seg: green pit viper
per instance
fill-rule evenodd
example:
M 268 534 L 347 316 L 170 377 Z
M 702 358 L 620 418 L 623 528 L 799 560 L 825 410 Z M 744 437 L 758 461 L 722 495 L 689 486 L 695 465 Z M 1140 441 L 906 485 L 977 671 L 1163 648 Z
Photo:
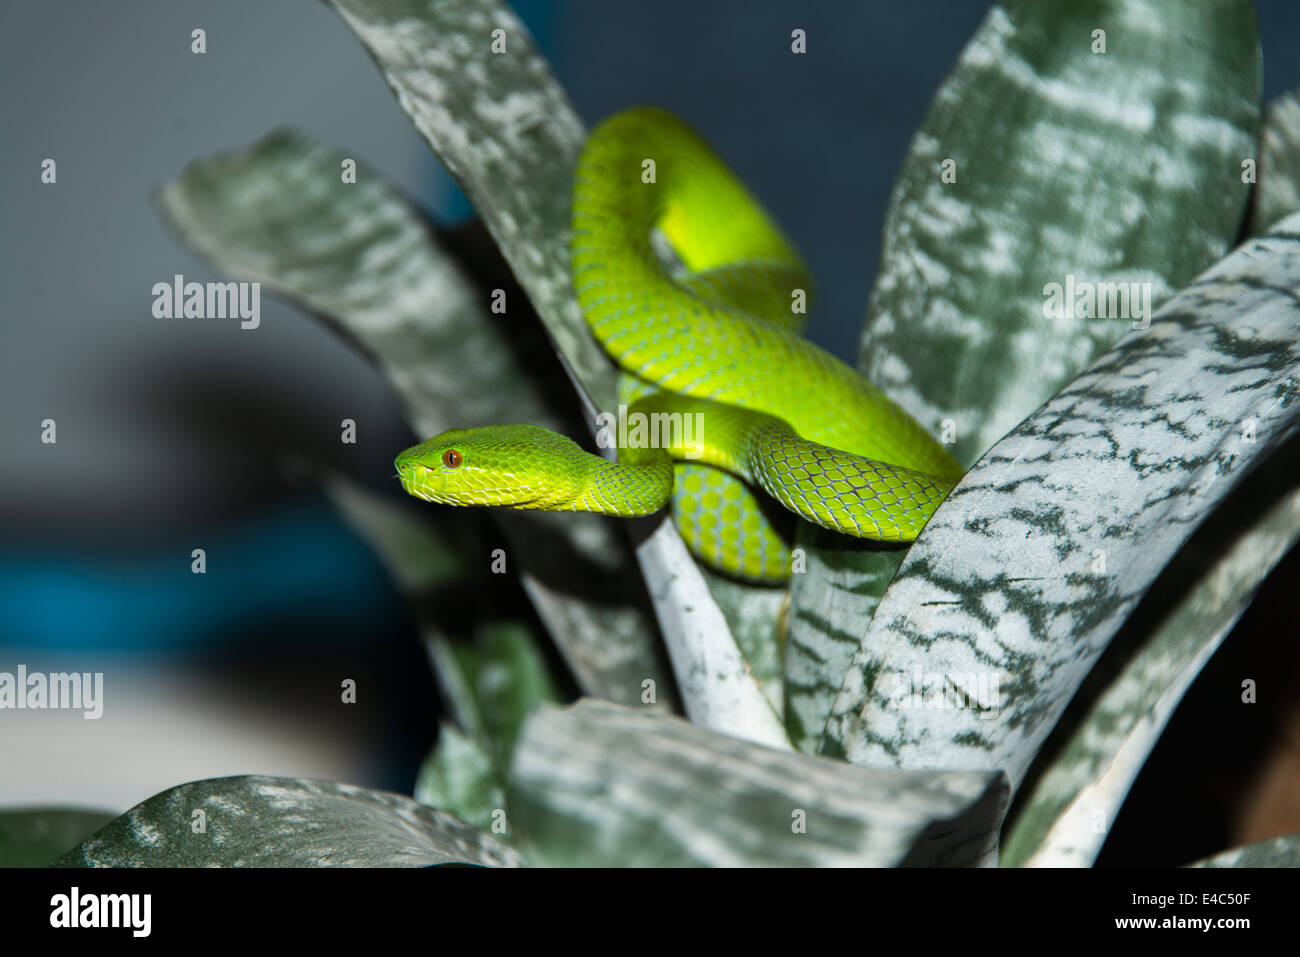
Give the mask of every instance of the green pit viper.
M 811 280 L 798 253 L 726 165 L 690 127 L 668 111 L 645 107 L 622 111 L 598 125 L 586 140 L 576 168 L 572 198 L 571 279 L 591 332 L 625 373 L 618 391 L 631 427 L 614 463 L 585 451 L 568 437 L 528 424 L 450 430 L 401 453 L 395 462 L 402 485 L 412 495 L 435 503 L 596 512 L 629 517 L 655 513 L 670 502 L 687 547 L 705 563 L 744 580 L 776 583 L 789 577 L 789 529 L 771 500 L 810 522 L 853 536 L 900 543 L 913 540 L 963 472 L 957 462 L 922 426 L 851 367 L 799 336 L 805 313 L 793 306 L 811 295 Z M 667 239 L 677 262 L 657 248 L 656 239 Z

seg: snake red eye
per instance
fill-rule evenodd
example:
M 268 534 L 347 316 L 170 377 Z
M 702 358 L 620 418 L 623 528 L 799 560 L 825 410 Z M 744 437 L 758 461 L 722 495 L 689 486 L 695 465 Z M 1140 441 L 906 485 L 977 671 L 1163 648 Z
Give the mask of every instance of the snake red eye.
M 460 452 L 454 449 L 447 449 L 442 455 L 442 463 L 448 468 L 457 468 L 462 462 L 462 456 Z

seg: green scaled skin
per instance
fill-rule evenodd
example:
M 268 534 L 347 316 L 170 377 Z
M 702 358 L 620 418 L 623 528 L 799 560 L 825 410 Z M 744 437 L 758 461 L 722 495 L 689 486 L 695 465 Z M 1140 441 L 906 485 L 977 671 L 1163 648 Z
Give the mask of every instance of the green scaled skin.
M 571 266 L 575 291 L 590 329 L 627 374 L 621 394 L 632 398 L 616 464 L 586 452 L 570 439 L 532 425 L 508 425 L 449 431 L 402 453 L 396 463 L 404 489 L 418 497 L 445 504 L 584 511 L 631 516 L 653 513 L 671 502 L 687 545 L 700 559 L 729 574 L 759 582 L 779 582 L 790 574 L 784 534 L 771 519 L 763 494 L 804 519 L 846 534 L 881 541 L 913 541 L 962 473 L 959 465 L 927 431 L 852 368 L 798 336 L 803 317 L 790 304 L 811 297 L 812 282 L 797 253 L 720 159 L 679 118 L 656 108 L 638 108 L 616 114 L 591 132 L 578 163 L 573 196 Z M 670 243 L 682 268 L 668 269 L 651 242 L 655 230 Z M 647 158 L 654 160 L 654 182 L 645 175 Z

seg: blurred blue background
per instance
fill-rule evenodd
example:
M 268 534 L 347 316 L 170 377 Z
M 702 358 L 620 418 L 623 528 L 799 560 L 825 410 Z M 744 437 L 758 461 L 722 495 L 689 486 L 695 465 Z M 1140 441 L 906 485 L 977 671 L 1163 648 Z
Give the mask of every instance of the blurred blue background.
M 392 491 L 392 456 L 411 441 L 386 382 L 317 320 L 264 300 L 261 329 L 250 335 L 229 324 L 158 323 L 150 314 L 152 284 L 178 273 L 199 281 L 219 278 L 164 232 L 151 195 L 194 158 L 248 143 L 284 123 L 351 151 L 452 223 L 472 213 L 414 131 L 361 46 L 332 11 L 314 0 L 184 0 L 68 3 L 7 2 L 0 6 L 0 86 L 4 96 L 0 170 L 6 214 L 0 256 L 8 309 L 0 352 L 0 502 L 0 667 L 106 671 L 106 717 L 0 713 L 0 804 L 55 802 L 123 808 L 183 779 L 252 771 L 339 779 L 409 792 L 418 761 L 433 738 L 437 697 L 407 610 L 376 559 L 312 486 L 289 480 L 279 466 L 288 453 L 323 462 L 372 487 Z M 851 362 L 878 255 L 882 217 L 907 143 L 940 80 L 988 7 L 972 0 L 917 0 L 913 3 L 657 0 L 653 3 L 521 0 L 517 5 L 588 124 L 633 103 L 654 102 L 676 110 L 703 131 L 783 224 L 819 278 L 821 300 L 808 334 Z M 1291 0 L 1259 0 L 1267 98 L 1300 83 L 1300 7 Z M 360 682 L 357 705 L 339 705 L 339 682 L 348 676 Z M 346 416 L 360 426 L 357 445 L 340 445 L 337 424 Z M 807 30 L 808 54 L 789 56 L 790 30 Z M 57 186 L 39 184 L 43 158 L 58 161 Z M 207 54 L 190 54 L 190 30 L 207 30 Z M 190 552 L 207 550 L 207 575 L 190 574 Z M 57 420 L 58 444 L 40 443 L 40 422 Z

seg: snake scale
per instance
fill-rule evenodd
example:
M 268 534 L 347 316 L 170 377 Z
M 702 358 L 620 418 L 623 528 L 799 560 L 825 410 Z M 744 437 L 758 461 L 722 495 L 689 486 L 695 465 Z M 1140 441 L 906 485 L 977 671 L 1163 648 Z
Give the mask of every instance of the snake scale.
M 572 198 L 571 276 L 579 303 L 592 333 L 624 372 L 619 399 L 626 406 L 617 463 L 587 452 L 569 438 L 530 424 L 450 430 L 401 453 L 395 464 L 404 489 L 418 498 L 443 504 L 585 511 L 627 516 L 651 514 L 670 504 L 688 547 L 703 561 L 731 575 L 758 582 L 779 582 L 789 576 L 789 524 L 771 502 L 826 528 L 871 540 L 911 542 L 963 472 L 935 437 L 855 370 L 799 335 L 812 282 L 799 255 L 727 166 L 688 125 L 662 108 L 639 107 L 615 114 L 591 130 L 577 163 Z

